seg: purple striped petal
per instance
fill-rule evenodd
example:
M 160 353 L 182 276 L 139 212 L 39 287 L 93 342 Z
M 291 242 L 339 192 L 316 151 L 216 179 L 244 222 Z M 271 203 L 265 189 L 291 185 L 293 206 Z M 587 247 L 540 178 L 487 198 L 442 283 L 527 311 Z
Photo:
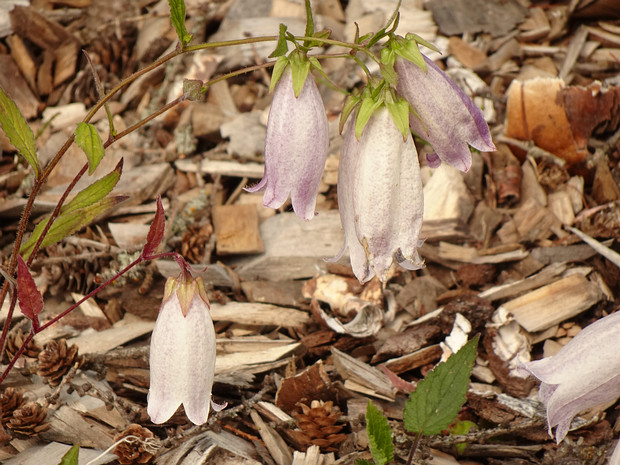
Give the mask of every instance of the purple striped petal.
M 467 143 L 480 151 L 491 151 L 495 150 L 488 126 L 481 111 L 459 87 L 429 59 L 424 56 L 427 67 L 426 73 L 412 62 L 402 58 L 396 58 L 395 69 L 399 77 L 397 91 L 407 100 L 417 114 L 410 115 L 410 128 L 432 145 L 439 159 L 462 171 L 468 171 L 471 165 L 471 156 Z

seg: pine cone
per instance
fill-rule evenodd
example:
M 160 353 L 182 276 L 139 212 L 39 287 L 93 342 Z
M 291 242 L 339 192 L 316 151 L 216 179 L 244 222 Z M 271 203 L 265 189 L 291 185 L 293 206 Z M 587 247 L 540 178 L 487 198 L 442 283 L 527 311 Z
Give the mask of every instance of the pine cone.
M 292 436 L 301 444 L 307 447 L 311 445 L 316 445 L 325 451 L 337 451 L 335 446 L 346 440 L 346 434 L 340 432 L 344 426 L 334 424 L 339 420 L 341 413 L 338 407 L 334 407 L 332 401 L 325 402 L 314 400 L 309 407 L 302 403 L 301 406 L 303 413 L 297 413 L 293 415 L 302 431 L 291 431 Z
M 159 448 L 158 441 L 150 430 L 137 424 L 130 424 L 124 431 L 115 437 L 115 442 L 123 438 L 131 435 L 139 438 L 139 440 L 134 439 L 130 441 L 125 441 L 117 445 L 113 453 L 118 456 L 118 460 L 121 465 L 140 464 L 146 464 L 150 463 L 158 448 Z
M 12 387 L 7 387 L 0 397 L 0 409 L 1 413 L 0 422 L 3 427 L 13 418 L 13 413 L 25 403 L 23 396 L 23 392 L 17 391 Z
M 48 383 L 52 386 L 58 385 L 65 374 L 77 363 L 78 367 L 84 362 L 84 358 L 78 355 L 78 348 L 75 344 L 68 348 L 65 338 L 58 341 L 52 341 L 45 345 L 44 349 L 39 355 L 38 359 L 39 361 L 38 374 L 43 377 L 47 378 Z
M 8 363 L 10 362 L 21 347 L 26 336 L 20 328 L 9 333 L 7 337 L 5 352 L 3 355 L 3 362 Z M 34 340 L 30 340 L 22 354 L 24 356 L 32 358 L 37 358 L 42 348 L 36 344 Z
M 49 429 L 50 424 L 45 422 L 47 412 L 47 408 L 42 406 L 36 402 L 29 402 L 18 409 L 14 411 L 12 419 L 7 423 L 6 427 L 13 436 L 18 438 L 25 439 L 36 436 L 40 433 Z

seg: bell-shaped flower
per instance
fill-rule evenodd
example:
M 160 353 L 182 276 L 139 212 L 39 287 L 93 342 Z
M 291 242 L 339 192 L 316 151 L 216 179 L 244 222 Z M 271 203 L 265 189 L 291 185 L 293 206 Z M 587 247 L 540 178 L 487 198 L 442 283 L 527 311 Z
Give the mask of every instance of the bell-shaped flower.
M 258 184 L 245 190 L 255 192 L 264 189 L 263 204 L 273 209 L 281 207 L 290 194 L 293 210 L 298 216 L 306 220 L 312 219 L 315 214 L 315 206 L 318 189 L 328 153 L 329 138 L 328 123 L 323 102 L 312 75 L 308 74 L 298 98 L 294 94 L 291 70 L 287 69 L 276 84 L 268 120 L 265 144 L 265 175 Z
M 210 410 L 212 385 L 214 377 L 216 345 L 214 328 L 210 314 L 208 300 L 201 278 L 191 278 L 188 271 L 183 271 L 179 278 L 169 278 L 166 284 L 164 298 L 152 333 L 150 349 L 150 384 L 147 411 L 153 422 L 157 424 L 167 421 L 182 403 L 189 420 L 196 424 L 202 424 L 206 422 Z
M 447 163 L 462 171 L 468 171 L 471 165 L 471 155 L 468 144 L 481 151 L 491 151 L 495 150 L 488 126 L 481 111 L 457 85 L 427 57 L 423 56 L 427 68 L 426 72 L 410 61 L 401 57 L 396 58 L 395 67 L 398 77 L 397 90 L 410 104 L 415 113 L 410 116 L 410 126 L 413 131 L 431 144 L 435 152 L 427 157 L 430 167 L 438 167 L 442 161 Z
M 385 106 L 373 113 L 363 130 L 359 141 L 355 136 L 355 119 L 348 125 L 341 154 L 338 178 L 338 198 L 341 220 L 345 235 L 344 248 L 348 247 L 353 271 L 360 282 L 368 282 L 375 274 L 383 281 L 387 280 L 389 271 L 394 261 L 408 269 L 419 269 L 423 264 L 417 253 L 423 216 L 423 192 L 417 153 L 410 133 L 405 140 Z
M 524 368 L 542 382 L 538 394 L 539 399 L 546 405 L 549 430 L 556 426 L 555 437 L 558 443 L 567 435 L 573 417 L 584 410 L 616 400 L 620 395 L 620 358 L 618 348 L 618 338 L 620 334 L 620 311 L 603 318 L 588 326 L 580 332 L 554 356 L 523 364 Z M 615 455 L 620 463 L 620 452 Z

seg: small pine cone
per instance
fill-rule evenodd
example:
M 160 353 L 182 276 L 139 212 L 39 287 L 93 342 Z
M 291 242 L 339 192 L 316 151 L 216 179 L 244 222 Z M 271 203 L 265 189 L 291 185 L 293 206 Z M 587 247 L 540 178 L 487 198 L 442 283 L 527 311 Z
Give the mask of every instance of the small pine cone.
M 314 400 L 309 407 L 302 403 L 301 406 L 303 413 L 297 413 L 293 415 L 302 431 L 292 432 L 296 438 L 307 445 L 316 445 L 325 451 L 337 451 L 335 446 L 346 440 L 346 434 L 340 432 L 344 426 L 335 424 L 342 415 L 338 407 L 334 407 L 332 401 L 325 402 Z
M 36 402 L 29 402 L 18 409 L 14 411 L 12 419 L 7 423 L 6 427 L 13 436 L 18 438 L 25 439 L 36 436 L 40 433 L 49 429 L 50 424 L 45 422 L 47 414 L 47 408 L 42 406 Z
M 0 409 L 1 413 L 0 422 L 3 427 L 13 418 L 13 413 L 23 405 L 25 401 L 23 397 L 23 393 L 21 391 L 17 391 L 12 387 L 7 387 L 0 397 Z
M 130 424 L 124 431 L 115 437 L 115 442 L 128 436 L 135 436 L 140 439 L 135 439 L 122 442 L 115 447 L 114 452 L 118 457 L 118 460 L 121 465 L 140 464 L 149 464 L 159 448 L 158 441 L 150 430 L 137 424 Z
M 17 330 L 10 332 L 7 337 L 6 347 L 3 356 L 3 360 L 6 364 L 10 362 L 21 347 L 26 336 L 21 329 L 17 329 Z M 22 354 L 24 356 L 32 358 L 37 358 L 42 348 L 36 344 L 34 340 L 30 340 Z
M 69 348 L 65 339 L 61 339 L 58 341 L 52 341 L 45 345 L 44 350 L 40 353 L 38 358 L 39 362 L 38 373 L 40 376 L 45 377 L 51 386 L 55 386 L 59 384 L 63 376 L 77 363 L 78 367 L 84 362 L 84 358 L 78 355 L 78 349 L 77 345 L 73 345 Z

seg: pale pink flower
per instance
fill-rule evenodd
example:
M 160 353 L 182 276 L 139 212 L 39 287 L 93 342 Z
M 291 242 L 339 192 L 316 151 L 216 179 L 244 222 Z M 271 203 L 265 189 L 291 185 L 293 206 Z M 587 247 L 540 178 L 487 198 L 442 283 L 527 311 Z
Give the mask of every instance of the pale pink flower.
M 344 249 L 348 246 L 353 272 L 362 283 L 368 281 L 376 274 L 383 281 L 387 280 L 389 270 L 394 262 L 408 269 L 419 269 L 423 264 L 417 253 L 423 215 L 423 192 L 416 149 L 410 134 L 404 140 L 387 109 L 383 107 L 373 114 L 363 130 L 359 142 L 355 136 L 355 118 L 351 121 L 346 131 L 340 162 L 338 180 L 338 198 L 341 220 L 345 235 Z
M 489 129 L 481 111 L 461 89 L 442 71 L 431 60 L 424 56 L 427 68 L 426 72 L 412 62 L 400 57 L 396 58 L 395 67 L 398 77 L 397 91 L 409 102 L 415 113 L 410 115 L 410 126 L 413 131 L 431 144 L 435 152 L 427 157 L 430 167 L 437 167 L 443 161 L 462 171 L 468 171 L 471 165 L 471 155 L 468 144 L 481 151 L 494 151 L 495 147 L 492 141 Z
M 618 349 L 618 340 L 620 333 L 620 311 L 600 319 L 583 329 L 565 346 L 554 356 L 524 364 L 524 368 L 541 381 L 538 397 L 546 406 L 549 431 L 556 426 L 555 435 L 556 441 L 560 442 L 567 434 L 572 420 L 578 413 L 599 405 L 616 400 L 620 395 L 620 357 Z M 620 452 L 616 451 L 610 464 L 620 464 Z
M 153 422 L 157 424 L 167 421 L 182 403 L 189 420 L 196 424 L 204 424 L 207 420 L 210 408 L 212 386 L 214 377 L 216 345 L 214 328 L 210 314 L 208 300 L 201 278 L 193 278 L 184 270 L 179 278 L 169 278 L 166 285 L 163 301 L 152 333 L 150 351 L 150 384 L 147 411 Z
M 255 186 L 245 189 L 250 192 L 264 190 L 263 202 L 266 207 L 280 208 L 290 195 L 293 209 L 298 216 L 306 220 L 312 219 L 315 214 L 315 204 L 319 186 L 328 153 L 329 135 L 327 118 L 321 96 L 311 75 L 308 76 L 298 97 L 294 95 L 291 70 L 287 69 L 276 85 L 270 111 L 265 142 L 265 173 L 261 181 Z

